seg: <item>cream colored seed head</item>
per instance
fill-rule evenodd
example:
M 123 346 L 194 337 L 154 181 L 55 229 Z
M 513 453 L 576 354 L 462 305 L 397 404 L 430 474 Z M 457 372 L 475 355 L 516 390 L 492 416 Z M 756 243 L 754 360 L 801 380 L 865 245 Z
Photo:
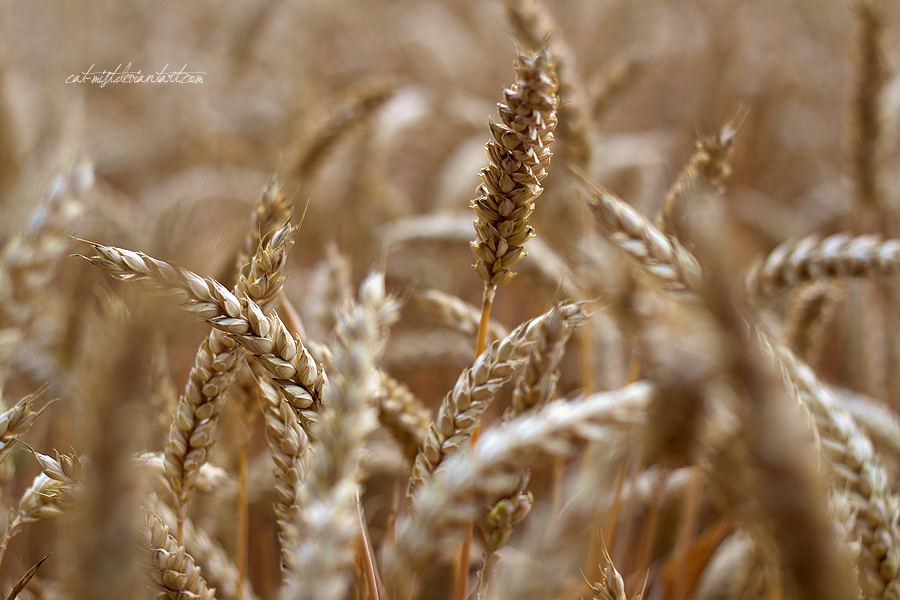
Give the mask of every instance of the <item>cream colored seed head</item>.
M 555 62 L 546 50 L 536 55 L 520 57 L 516 67 L 517 82 L 505 92 L 505 103 L 498 105 L 502 123 L 490 123 L 493 139 L 486 145 L 490 163 L 481 173 L 482 184 L 478 188 L 478 196 L 470 205 L 478 217 L 475 221 L 476 239 L 471 245 L 477 262 L 474 266 L 477 275 L 487 284 L 496 286 L 508 283 L 514 275 L 511 270 L 525 255 L 523 246 L 535 233 L 528 223 L 528 218 L 534 209 L 533 201 L 543 192 L 541 182 L 545 177 L 551 154 L 549 148 L 557 122 L 558 90 Z

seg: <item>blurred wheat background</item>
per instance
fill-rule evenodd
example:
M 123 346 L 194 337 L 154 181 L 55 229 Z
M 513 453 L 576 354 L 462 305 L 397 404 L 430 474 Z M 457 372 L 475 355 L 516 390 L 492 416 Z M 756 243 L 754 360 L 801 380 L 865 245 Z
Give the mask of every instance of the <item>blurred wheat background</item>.
M 900 323 L 897 309 L 900 238 L 900 3 L 889 0 L 600 0 L 380 0 L 247 0 L 232 3 L 38 2 L 0 6 L 0 363 L 2 508 L 11 524 L 0 544 L 0 594 L 27 598 L 455 598 L 804 598 L 900 598 Z M 517 82 L 514 62 L 544 48 L 559 81 L 556 139 L 530 222 L 535 232 L 510 283 L 496 287 L 483 359 L 475 352 L 485 283 L 472 271 L 473 203 L 505 89 Z M 278 396 L 278 384 L 248 360 L 233 382 L 219 379 L 223 401 L 192 416 L 206 428 L 183 449 L 204 447 L 180 501 L 171 469 L 179 401 L 198 371 L 217 372 L 244 332 L 210 335 L 210 325 L 177 305 L 211 309 L 220 318 L 243 319 L 213 287 L 199 296 L 183 273 L 164 299 L 109 277 L 76 253 L 122 279 L 152 279 L 167 271 L 129 255 L 104 254 L 106 246 L 139 251 L 252 295 L 266 315 L 278 314 L 315 370 L 303 391 L 323 419 Z M 165 68 L 204 72 L 202 84 L 65 83 L 70 76 L 120 67 L 149 74 Z M 321 482 L 326 494 L 358 489 L 360 504 L 337 531 L 313 528 Z M 471 413 L 444 398 L 475 384 L 490 386 L 490 401 Z M 492 481 L 501 462 L 502 485 L 447 491 L 470 475 Z M 420 450 L 437 415 L 439 458 Z M 41 558 L 53 552 L 23 589 L 12 589 Z M 569 422 L 568 409 L 585 411 L 583 427 Z M 237 270 L 259 251 L 263 266 Z M 203 362 L 203 344 L 225 343 Z M 544 314 L 525 334 L 515 328 Z M 411 475 L 419 500 L 406 497 Z M 281 211 L 268 225 L 258 215 Z

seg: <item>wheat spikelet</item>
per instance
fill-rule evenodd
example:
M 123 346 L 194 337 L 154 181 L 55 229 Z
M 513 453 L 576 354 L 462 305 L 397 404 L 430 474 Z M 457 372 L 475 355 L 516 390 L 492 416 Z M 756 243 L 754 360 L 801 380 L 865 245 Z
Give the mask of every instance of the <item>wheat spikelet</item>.
M 528 345 L 534 341 L 544 320 L 562 313 L 564 322 L 578 322 L 584 317 L 579 305 L 562 305 L 520 326 L 505 338 L 494 342 L 476 361 L 474 365 L 462 373 L 453 389 L 443 400 L 436 419 L 429 429 L 424 445 L 416 458 L 410 479 L 410 494 L 432 475 L 447 455 L 454 453 L 469 439 L 479 419 L 499 387 L 509 380 L 523 364 Z
M 475 221 L 476 239 L 471 246 L 477 262 L 474 268 L 478 276 L 486 285 L 497 286 L 507 284 L 513 276 L 511 268 L 525 256 L 524 243 L 533 236 L 533 230 L 528 224 L 528 218 L 534 208 L 533 202 L 542 192 L 541 182 L 545 177 L 551 154 L 549 148 L 557 121 L 556 112 L 558 101 L 554 59 L 546 51 L 533 56 L 520 56 L 516 66 L 517 82 L 505 92 L 505 103 L 499 105 L 500 124 L 490 123 L 493 139 L 486 145 L 491 164 L 481 172 L 482 184 L 478 189 L 479 196 L 470 205 L 478 217 Z
M 531 511 L 534 499 L 532 493 L 526 490 L 530 479 L 530 474 L 526 471 L 511 491 L 495 502 L 483 521 L 479 523 L 485 538 L 484 551 L 482 557 L 482 564 L 478 571 L 478 586 L 473 590 L 476 600 L 483 600 L 486 596 L 488 589 L 488 583 L 493 569 L 499 558 L 499 550 L 507 544 L 513 532 L 513 526 L 525 519 Z
M 589 205 L 600 227 L 613 243 L 642 268 L 651 274 L 664 288 L 677 291 L 698 290 L 702 278 L 702 273 L 698 261 L 678 241 L 662 232 L 641 215 L 610 192 L 592 184 L 593 188 Z
M 148 578 L 159 600 L 176 598 L 180 600 L 214 600 L 216 591 L 208 587 L 191 555 L 168 533 L 168 529 L 157 515 L 145 509 L 145 519 L 142 533 L 146 551 L 146 560 L 148 567 Z
M 575 450 L 574 441 L 596 440 L 602 437 L 610 423 L 621 423 L 630 412 L 639 412 L 651 393 L 652 386 L 645 382 L 639 382 L 613 392 L 593 395 L 579 401 L 552 403 L 534 413 L 517 417 L 503 426 L 487 429 L 471 452 L 456 453 L 434 477 L 422 485 L 414 494 L 411 514 L 398 521 L 395 540 L 386 547 L 385 568 L 386 585 L 395 598 L 409 598 L 414 590 L 413 572 L 419 571 L 436 559 L 442 548 L 448 547 L 485 501 L 493 502 L 516 482 L 516 468 L 531 465 L 536 454 L 565 456 Z M 641 417 L 630 417 L 632 425 Z
M 154 259 L 142 253 L 96 244 L 91 244 L 100 255 L 87 260 L 112 276 L 123 281 L 141 281 L 148 285 L 153 292 L 172 297 L 186 310 L 195 314 L 239 344 L 268 372 L 292 407 L 301 414 L 301 421 L 306 429 L 321 403 L 321 392 L 326 380 L 325 374 L 316 364 L 300 339 L 292 336 L 276 313 L 266 316 L 257 303 L 245 297 L 240 300 L 214 279 L 202 277 L 178 266 Z
M 766 300 L 784 289 L 815 280 L 845 278 L 894 277 L 900 270 L 900 240 L 890 240 L 880 241 L 877 236 L 867 235 L 852 237 L 844 232 L 821 239 L 814 236 L 783 243 L 750 270 L 747 280 L 747 287 L 758 300 Z

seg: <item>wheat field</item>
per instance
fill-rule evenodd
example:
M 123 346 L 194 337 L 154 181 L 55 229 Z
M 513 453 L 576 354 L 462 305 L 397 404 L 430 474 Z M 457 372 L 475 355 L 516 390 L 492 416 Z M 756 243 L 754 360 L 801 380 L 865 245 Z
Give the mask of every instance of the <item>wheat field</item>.
M 900 4 L 891 0 L 603 0 L 472 0 L 164 2 L 38 2 L 4 4 L 0 48 L 0 506 L 8 521 L 0 537 L 0 594 L 9 599 L 429 600 L 576 599 L 625 600 L 900 599 L 900 70 Z

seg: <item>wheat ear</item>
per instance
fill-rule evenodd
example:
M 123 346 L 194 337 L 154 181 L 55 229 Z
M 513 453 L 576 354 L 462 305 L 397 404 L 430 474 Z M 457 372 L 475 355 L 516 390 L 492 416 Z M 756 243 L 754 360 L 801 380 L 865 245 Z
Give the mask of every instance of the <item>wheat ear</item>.
M 434 316 L 446 326 L 465 335 L 473 337 L 477 336 L 481 314 L 481 310 L 458 297 L 435 289 L 431 289 L 416 295 L 417 302 L 424 310 Z M 505 337 L 509 332 L 498 322 L 491 320 L 488 324 L 488 339 L 492 341 Z
M 158 599 L 163 600 L 175 598 L 185 600 L 215 600 L 215 590 L 209 588 L 193 558 L 169 533 L 168 527 L 163 524 L 159 516 L 145 509 L 145 520 L 142 532 L 146 553 L 146 560 L 148 567 L 148 577 Z
M 175 499 L 175 506 L 181 524 L 186 517 L 186 506 L 192 495 L 195 481 L 214 442 L 219 417 L 224 407 L 226 394 L 243 362 L 245 350 L 221 330 L 213 329 L 199 348 L 185 391 L 179 400 L 165 449 L 165 460 L 167 481 Z M 262 310 L 272 302 L 283 280 L 282 272 L 297 229 L 286 225 L 268 238 L 265 244 L 258 248 L 246 274 L 240 276 L 234 291 L 258 303 Z M 178 542 L 183 541 L 181 526 L 177 532 Z
M 798 241 L 784 242 L 750 269 L 747 279 L 747 287 L 758 300 L 765 301 L 784 289 L 817 280 L 843 278 L 894 277 L 900 270 L 900 239 L 880 240 L 878 236 L 868 235 L 852 237 L 844 232 L 824 238 L 810 236 Z
M 716 135 L 700 137 L 696 143 L 696 150 L 666 195 L 662 209 L 657 219 L 656 226 L 664 233 L 685 242 L 688 238 L 683 215 L 689 197 L 705 191 L 718 192 L 731 173 L 730 162 L 737 130 L 733 123 L 726 123 Z
M 376 397 L 379 421 L 392 435 L 408 459 L 413 462 L 424 444 L 428 430 L 433 418 L 431 412 L 425 405 L 406 385 L 394 378 L 386 372 L 382 371 L 380 375 L 381 390 Z
M 32 485 L 25 491 L 15 512 L 11 513 L 9 523 L 0 541 L 0 564 L 10 541 L 19 533 L 22 525 L 42 520 L 52 519 L 61 515 L 65 509 L 76 504 L 82 488 L 83 461 L 76 455 L 61 455 L 57 453 L 56 458 L 34 452 L 42 471 L 33 481 Z
M 813 371 L 784 346 L 775 345 L 773 352 L 797 397 L 813 418 L 835 492 L 840 495 L 839 502 L 848 503 L 855 517 L 851 527 L 852 535 L 860 540 L 857 560 L 860 573 L 860 585 L 867 596 L 879 598 L 895 598 L 900 592 L 900 497 L 891 492 L 888 474 L 878 458 L 870 440 L 820 381 Z
M 321 393 L 326 381 L 325 373 L 316 364 L 300 339 L 292 336 L 277 314 L 265 315 L 259 305 L 245 297 L 240 300 L 215 279 L 202 277 L 176 265 L 157 260 L 142 253 L 96 244 L 91 244 L 100 255 L 86 260 L 119 280 L 145 282 L 155 293 L 171 297 L 185 309 L 206 321 L 243 347 L 270 375 L 292 407 L 299 412 L 305 428 L 315 419 L 315 412 L 321 404 Z
M 478 189 L 478 197 L 470 203 L 477 216 L 475 221 L 476 239 L 471 246 L 476 259 L 475 272 L 488 287 L 507 284 L 513 277 L 512 267 L 525 256 L 524 243 L 534 235 L 527 219 L 534 209 L 533 201 L 543 192 L 541 182 L 545 177 L 551 154 L 549 147 L 557 121 L 556 112 L 558 101 L 554 59 L 545 51 L 532 56 L 520 56 L 516 66 L 516 83 L 505 91 L 505 102 L 498 105 L 501 123 L 490 123 L 493 139 L 486 145 L 490 163 L 481 173 L 482 183 Z
M 690 252 L 683 247 L 676 239 L 665 234 L 633 209 L 610 192 L 593 184 L 589 184 L 592 189 L 589 205 L 600 227 L 613 243 L 642 268 L 651 274 L 664 288 L 677 291 L 698 290 L 702 277 L 700 265 Z
M 529 347 L 537 337 L 543 322 L 552 316 L 562 314 L 564 322 L 578 322 L 584 318 L 580 306 L 568 304 L 554 309 L 521 325 L 504 339 L 494 342 L 476 361 L 472 367 L 468 368 L 462 373 L 452 391 L 445 397 L 434 423 L 430 427 L 423 447 L 416 458 L 410 479 L 410 494 L 432 475 L 445 458 L 459 449 L 471 436 L 479 419 L 499 387 L 509 380 L 523 364 Z
M 196 527 L 189 518 L 184 524 L 184 548 L 202 570 L 204 578 L 209 585 L 215 587 L 217 597 L 221 600 L 236 600 L 239 596 L 238 592 L 240 579 L 238 569 L 219 542 L 213 539 L 204 531 Z M 158 517 L 163 525 L 171 529 L 177 527 L 177 515 L 155 495 L 151 494 L 146 507 Z M 255 600 L 256 596 L 249 584 L 245 581 L 240 596 L 244 600 Z
M 275 489 L 277 497 L 275 505 L 275 513 L 279 528 L 279 540 L 281 548 L 283 568 L 287 566 L 292 546 L 298 538 L 295 522 L 298 520 L 302 502 L 303 486 L 308 468 L 307 463 L 309 459 L 309 441 L 294 411 L 269 382 L 259 380 L 259 398 L 266 425 L 266 436 L 275 466 Z
M 383 275 L 373 272 L 360 285 L 359 301 L 343 307 L 335 331 L 334 374 L 326 395 L 326 408 L 320 416 L 317 428 L 318 436 L 310 448 L 317 459 L 310 465 L 300 512 L 296 521 L 297 535 L 288 558 L 285 597 L 295 599 L 338 600 L 346 597 L 360 528 L 357 505 L 360 461 L 366 439 L 377 425 L 372 399 L 377 392 L 376 365 L 386 343 L 387 330 L 399 316 L 399 303 L 385 292 Z
M 624 412 L 645 406 L 653 387 L 645 382 L 639 382 L 613 392 L 593 395 L 579 401 L 552 403 L 533 413 L 515 418 L 502 426 L 487 429 L 471 452 L 456 453 L 432 479 L 422 485 L 414 494 L 411 514 L 398 521 L 395 538 L 385 549 L 385 583 L 396 598 L 411 598 L 416 582 L 414 575 L 436 559 L 442 549 L 450 547 L 464 525 L 474 517 L 485 501 L 494 502 L 516 482 L 518 468 L 530 465 L 536 455 L 567 456 L 576 449 L 574 442 L 596 440 L 603 436 L 611 423 L 620 423 Z

